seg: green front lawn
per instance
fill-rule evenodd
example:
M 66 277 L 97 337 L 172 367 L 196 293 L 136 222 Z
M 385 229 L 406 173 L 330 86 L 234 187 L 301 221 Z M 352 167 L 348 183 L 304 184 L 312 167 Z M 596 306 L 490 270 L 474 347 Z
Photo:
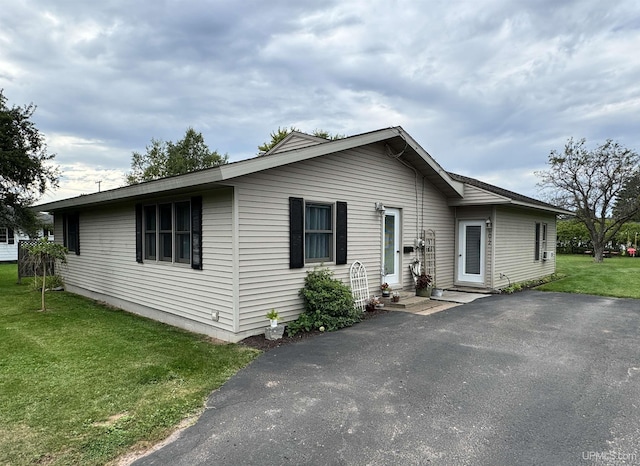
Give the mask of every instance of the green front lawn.
M 31 464 L 103 464 L 132 448 L 153 444 L 166 436 L 182 420 L 201 411 L 206 396 L 259 354 L 254 350 L 231 344 L 214 344 L 206 338 L 117 310 L 66 292 L 52 292 L 47 295 L 47 312 L 40 312 L 40 295 L 25 280 L 18 286 L 16 265 L 0 264 L 0 464 L 22 465 Z
M 558 254 L 556 263 L 557 273 L 561 279 L 537 287 L 538 290 L 588 294 L 606 296 L 632 298 L 640 298 L 640 258 L 622 257 L 605 258 L 603 263 L 595 263 L 592 257 L 581 255 L 570 255 Z

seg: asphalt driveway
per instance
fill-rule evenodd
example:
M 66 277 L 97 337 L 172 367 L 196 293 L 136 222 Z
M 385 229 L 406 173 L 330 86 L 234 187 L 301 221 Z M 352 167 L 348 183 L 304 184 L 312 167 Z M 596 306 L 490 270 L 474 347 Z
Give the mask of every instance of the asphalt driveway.
M 269 351 L 231 379 L 209 398 L 206 411 L 195 425 L 184 431 L 177 440 L 135 463 L 142 465 L 352 464 L 534 465 L 640 464 L 640 301 L 531 291 L 508 296 L 493 296 L 427 316 L 393 312 L 346 329 Z

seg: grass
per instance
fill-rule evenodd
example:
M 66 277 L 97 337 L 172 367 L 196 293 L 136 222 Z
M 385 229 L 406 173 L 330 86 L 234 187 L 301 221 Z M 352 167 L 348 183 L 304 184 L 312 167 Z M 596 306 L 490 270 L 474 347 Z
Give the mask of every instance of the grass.
M 164 438 L 184 419 L 201 412 L 206 396 L 254 358 L 258 351 L 232 344 L 213 344 L 209 339 L 108 307 L 94 301 L 64 292 L 47 293 L 47 312 L 40 312 L 40 295 L 27 283 L 18 286 L 16 265 L 0 264 L 0 464 L 22 465 L 33 464 L 61 465 L 74 464 L 93 465 L 104 464 L 135 447 L 149 446 Z
M 640 258 L 620 257 L 605 258 L 602 263 L 595 263 L 591 256 L 558 254 L 556 263 L 557 275 L 562 278 L 535 288 L 539 290 L 586 294 L 605 296 L 631 298 L 640 298 Z
M 0 464 L 22 465 L 33 464 L 62 465 L 75 464 L 92 465 L 105 464 L 133 448 L 149 446 L 164 438 L 184 419 L 201 412 L 206 396 L 254 358 L 258 352 L 236 345 L 216 345 L 206 338 L 111 308 L 81 297 L 63 292 L 47 294 L 47 312 L 40 312 L 40 295 L 27 283 L 16 285 L 17 270 L 15 265 L 0 264 Z M 635 298 L 640 298 L 640 259 L 621 257 L 606 259 L 599 265 L 590 257 L 571 255 L 557 255 L 558 280 L 536 287 L 540 290 Z

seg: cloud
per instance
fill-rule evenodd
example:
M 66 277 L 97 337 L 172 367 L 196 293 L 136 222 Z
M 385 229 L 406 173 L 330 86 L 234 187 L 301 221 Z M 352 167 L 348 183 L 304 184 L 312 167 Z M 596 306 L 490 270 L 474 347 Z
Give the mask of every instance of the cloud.
M 600 141 L 610 137 L 633 149 L 640 147 L 635 117 L 640 105 L 640 62 L 636 52 L 640 39 L 640 6 L 629 0 L 609 4 L 592 0 L 520 2 L 489 0 L 479 2 L 343 1 L 142 1 L 133 3 L 116 0 L 100 2 L 27 0 L 5 4 L 0 22 L 0 84 L 11 104 L 37 103 L 35 121 L 61 165 L 75 173 L 81 170 L 105 170 L 105 179 L 128 170 L 132 151 L 142 151 L 152 138 L 178 141 L 190 125 L 203 134 L 208 145 L 236 161 L 253 155 L 276 127 L 293 125 L 307 131 L 320 128 L 346 135 L 401 124 L 446 169 L 486 180 L 509 179 L 509 189 L 531 195 L 537 192 L 532 172 L 545 164 L 550 149 L 560 148 L 570 136 Z M 76 178 L 69 176 L 62 183 L 84 191 L 89 185 L 75 186 Z

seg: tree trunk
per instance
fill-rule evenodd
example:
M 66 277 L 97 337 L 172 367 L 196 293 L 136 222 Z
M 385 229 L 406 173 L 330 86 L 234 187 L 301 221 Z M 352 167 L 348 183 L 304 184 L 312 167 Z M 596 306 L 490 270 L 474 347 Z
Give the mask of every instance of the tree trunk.
M 41 256 L 41 264 L 43 271 L 42 275 L 41 298 L 41 309 L 42 311 L 46 311 L 45 299 L 46 277 L 46 258 L 42 253 Z
M 602 263 L 603 262 L 603 258 L 604 246 L 602 245 L 594 245 L 594 262 L 598 263 Z

